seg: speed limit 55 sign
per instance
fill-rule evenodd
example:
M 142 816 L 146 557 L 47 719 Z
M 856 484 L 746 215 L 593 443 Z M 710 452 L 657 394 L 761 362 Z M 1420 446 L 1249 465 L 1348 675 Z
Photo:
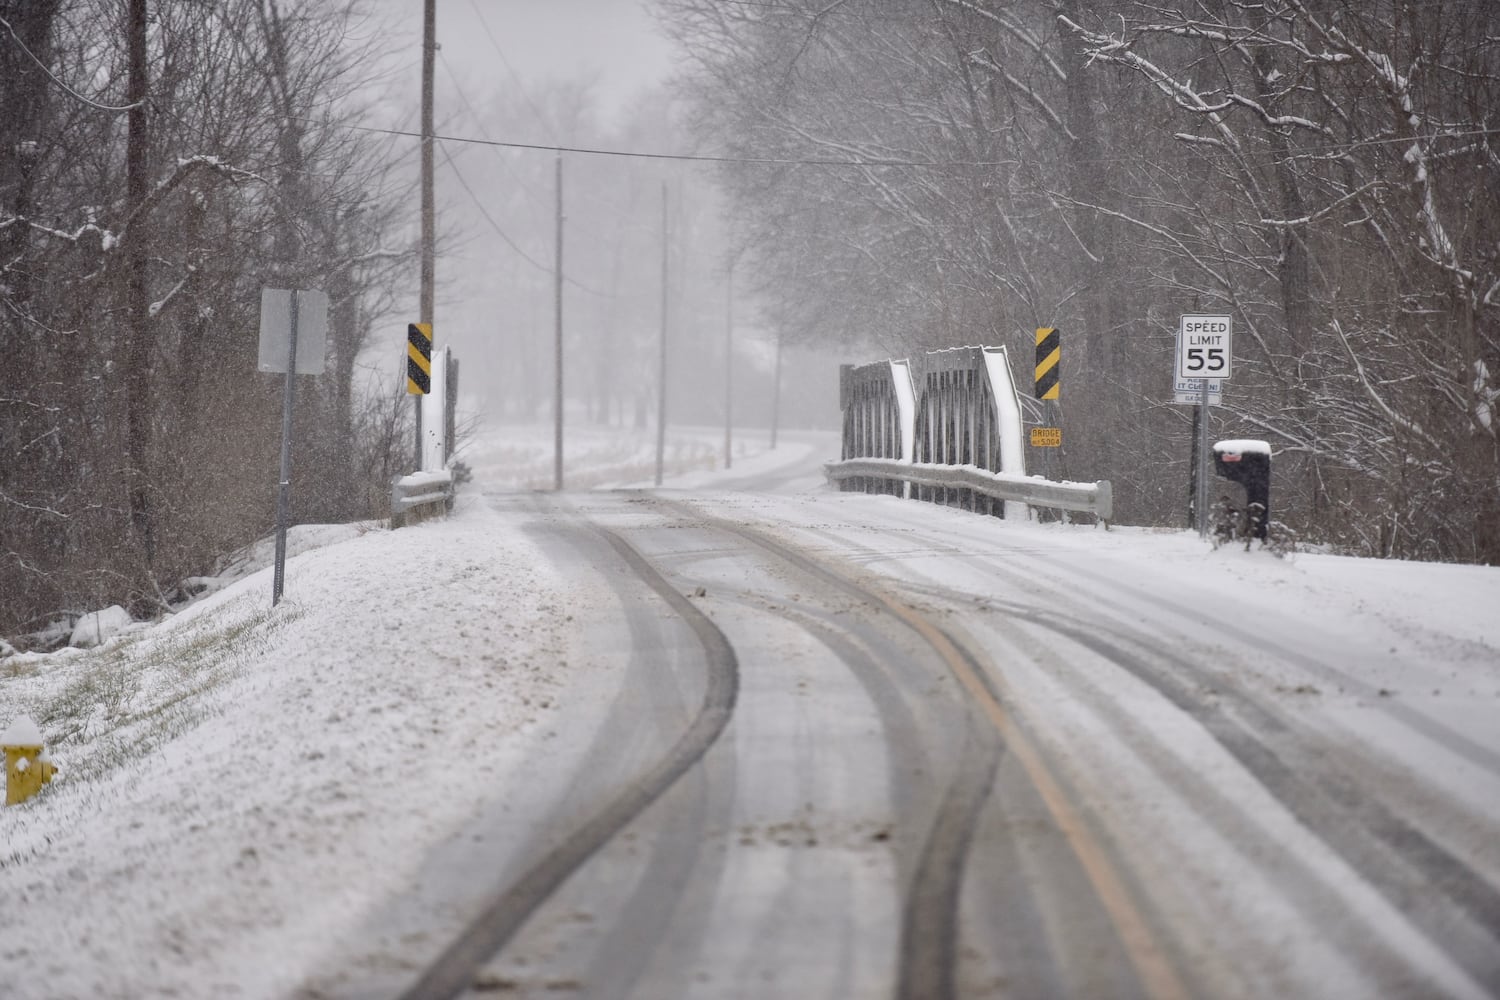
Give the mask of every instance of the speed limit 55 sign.
M 1180 317 L 1177 347 L 1177 379 L 1229 379 L 1231 372 L 1231 344 L 1232 320 L 1229 315 L 1209 315 L 1189 314 Z

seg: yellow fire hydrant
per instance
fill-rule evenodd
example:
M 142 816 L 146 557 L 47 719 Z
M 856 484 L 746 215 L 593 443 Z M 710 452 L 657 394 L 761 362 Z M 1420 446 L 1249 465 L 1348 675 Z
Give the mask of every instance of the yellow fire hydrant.
M 4 751 L 6 770 L 6 805 L 12 805 L 25 801 L 40 791 L 41 787 L 52 780 L 56 769 L 44 747 L 40 730 L 30 718 L 24 715 L 16 718 L 0 737 L 0 750 Z

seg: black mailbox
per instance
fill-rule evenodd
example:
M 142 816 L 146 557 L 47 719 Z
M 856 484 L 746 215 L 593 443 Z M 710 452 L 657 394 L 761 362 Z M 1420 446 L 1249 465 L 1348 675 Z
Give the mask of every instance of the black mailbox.
M 1221 476 L 1242 485 L 1245 489 L 1250 534 L 1264 541 L 1267 536 L 1267 525 L 1270 518 L 1269 495 L 1271 468 L 1271 450 L 1268 442 L 1257 440 L 1230 440 L 1217 442 L 1213 448 L 1216 473 Z

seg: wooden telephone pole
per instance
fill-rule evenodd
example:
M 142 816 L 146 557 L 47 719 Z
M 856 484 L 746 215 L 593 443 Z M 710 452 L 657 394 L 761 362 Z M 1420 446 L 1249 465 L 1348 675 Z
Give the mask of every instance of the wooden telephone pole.
M 425 0 L 422 73 L 421 148 L 421 214 L 420 321 L 433 330 L 435 269 L 434 249 L 435 241 L 435 211 L 433 177 L 434 126 L 433 87 L 436 48 L 435 31 L 435 0 Z M 415 471 L 422 470 L 422 395 L 413 395 L 415 419 Z
M 662 195 L 661 210 L 661 327 L 659 347 L 658 386 L 658 409 L 654 484 L 659 487 L 663 483 L 665 439 L 667 414 L 668 336 L 668 257 L 669 239 L 668 216 L 668 183 L 663 180 L 661 188 Z
M 563 309 L 564 223 L 563 196 L 563 163 L 561 149 L 555 156 L 555 192 L 556 196 L 555 219 L 554 309 L 555 322 L 554 341 L 554 489 L 559 492 L 564 488 L 564 342 Z

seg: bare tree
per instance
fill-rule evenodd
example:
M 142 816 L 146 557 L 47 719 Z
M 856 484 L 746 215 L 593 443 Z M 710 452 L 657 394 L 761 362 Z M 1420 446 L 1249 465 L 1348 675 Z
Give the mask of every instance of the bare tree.
M 745 5 L 669 0 L 664 20 L 692 61 L 683 87 L 697 96 L 695 126 L 710 146 L 742 159 L 725 174 L 766 293 L 789 334 L 832 341 L 864 334 L 892 353 L 986 338 L 1025 348 L 1031 325 L 1062 325 L 1070 462 L 1116 480 L 1121 511 L 1130 519 L 1169 521 L 1177 515 L 1188 428 L 1166 403 L 1176 314 L 1219 309 L 1237 317 L 1236 373 L 1226 417 L 1240 431 L 1274 438 L 1285 516 L 1317 537 L 1363 552 L 1497 561 L 1496 418 L 1497 210 L 1491 197 L 1500 59 L 1493 43 L 1499 15 L 1481 5 L 1393 0 L 1333 11 L 1296 0 L 1248 6 L 1227 1 L 1180 8 L 1137 2 L 942 0 Z
M 0 161 L 5 189 L 0 228 L 7 249 L 0 284 L 0 320 L 9 352 L 0 399 L 0 434 L 16 459 L 0 469 L 0 631 L 12 633 L 113 600 L 144 613 L 160 606 L 177 580 L 209 569 L 217 556 L 262 534 L 271 521 L 279 406 L 277 390 L 254 372 L 259 287 L 285 277 L 286 238 L 297 242 L 298 280 L 335 293 L 330 377 L 308 394 L 300 440 L 342 460 L 308 464 L 309 508 L 329 517 L 369 516 L 370 491 L 355 481 L 356 357 L 372 324 L 389 309 L 388 273 L 409 251 L 401 234 L 401 189 L 388 165 L 398 159 L 376 141 L 344 128 L 370 64 L 356 40 L 359 7 L 334 0 L 246 0 L 214 5 L 136 0 L 120 5 L 29 2 L 1 7 L 0 59 L 26 61 L 37 71 L 3 75 L 0 138 L 27 157 Z

